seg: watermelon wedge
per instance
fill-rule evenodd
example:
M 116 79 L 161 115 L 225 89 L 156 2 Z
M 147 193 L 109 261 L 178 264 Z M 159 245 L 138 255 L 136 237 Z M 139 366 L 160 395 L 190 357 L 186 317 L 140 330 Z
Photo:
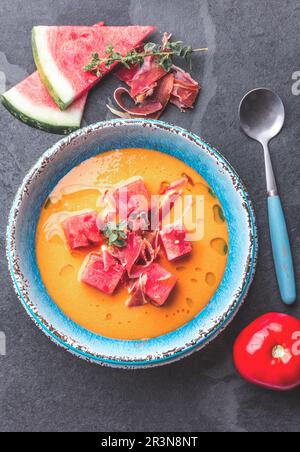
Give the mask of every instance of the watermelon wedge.
M 87 93 L 77 100 L 70 108 L 65 111 L 61 111 L 53 100 L 40 78 L 37 71 L 23 81 L 5 93 L 0 98 L 2 103 L 12 115 L 26 124 L 47 132 L 59 134 L 68 134 L 80 127 L 83 114 L 87 98 Z M 104 26 L 104 22 L 99 22 L 93 27 L 100 27 Z
M 152 26 L 102 27 L 71 26 L 67 27 L 53 26 L 39 26 L 32 29 L 32 43 L 34 59 L 41 78 L 53 99 L 60 109 L 64 110 L 85 93 L 114 67 L 102 68 L 102 77 L 98 77 L 92 73 L 84 71 L 84 67 L 90 63 L 92 53 L 97 52 L 103 59 L 108 45 L 113 45 L 115 50 L 123 55 L 135 48 L 156 28 Z
M 88 94 L 86 93 L 65 111 L 61 111 L 51 97 L 41 80 L 37 71 L 23 81 L 5 93 L 1 97 L 1 102 L 11 114 L 26 124 L 44 131 L 59 134 L 68 134 L 80 127 L 81 122 Z

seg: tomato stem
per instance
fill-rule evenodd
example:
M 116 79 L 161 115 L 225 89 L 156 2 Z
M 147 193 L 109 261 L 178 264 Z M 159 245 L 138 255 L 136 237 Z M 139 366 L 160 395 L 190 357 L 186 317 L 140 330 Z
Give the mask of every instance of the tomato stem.
M 273 358 L 282 359 L 285 355 L 285 350 L 283 346 L 282 345 L 278 345 L 273 348 L 272 353 Z

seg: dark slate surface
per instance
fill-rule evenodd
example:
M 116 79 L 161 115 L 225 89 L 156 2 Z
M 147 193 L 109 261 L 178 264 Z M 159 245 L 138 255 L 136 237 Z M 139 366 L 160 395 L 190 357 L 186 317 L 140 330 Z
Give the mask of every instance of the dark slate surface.
M 288 311 L 280 302 L 273 268 L 267 222 L 263 161 L 259 146 L 246 140 L 238 128 L 237 109 L 240 98 L 248 89 L 264 85 L 277 90 L 284 100 L 287 108 L 286 128 L 272 146 L 274 163 L 287 215 L 295 257 L 298 280 L 300 276 L 299 191 L 300 160 L 299 155 L 300 130 L 299 126 L 300 98 L 292 95 L 292 72 L 300 70 L 299 35 L 300 5 L 295 0 L 226 0 L 222 1 L 204 0 L 84 0 L 44 0 L 1 0 L 0 29 L 0 88 L 9 87 L 34 70 L 30 42 L 30 30 L 34 24 L 91 24 L 104 19 L 109 24 L 156 24 L 159 32 L 172 31 L 176 37 L 196 46 L 206 45 L 211 49 L 207 56 L 198 58 L 193 71 L 203 84 L 203 92 L 195 111 L 183 115 L 171 106 L 164 116 L 164 120 L 183 126 L 204 137 L 223 152 L 244 179 L 255 205 L 260 235 L 260 252 L 257 276 L 246 303 L 228 330 L 205 350 L 175 364 L 147 371 L 132 371 L 114 370 L 87 364 L 53 345 L 33 324 L 16 298 L 6 270 L 5 253 L 5 230 L 9 208 L 17 188 L 27 171 L 42 153 L 59 138 L 30 128 L 13 119 L 4 109 L 0 109 L 0 127 L 1 281 L 0 328 L 7 336 L 7 357 L 0 356 L 0 429 L 4 431 L 62 431 L 278 431 L 299 431 L 300 391 L 284 394 L 273 393 L 251 386 L 240 379 L 233 368 L 231 353 L 233 341 L 242 328 L 259 315 L 271 310 Z M 85 115 L 85 124 L 109 118 L 104 105 L 118 83 L 111 77 L 92 92 Z M 300 305 L 288 312 L 300 316 Z

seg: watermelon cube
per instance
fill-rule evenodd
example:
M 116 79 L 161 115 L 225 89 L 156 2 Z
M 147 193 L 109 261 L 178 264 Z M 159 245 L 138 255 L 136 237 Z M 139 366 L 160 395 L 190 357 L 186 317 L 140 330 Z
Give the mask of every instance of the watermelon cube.
M 88 260 L 87 264 L 82 273 L 81 277 L 81 281 L 86 284 L 92 287 L 97 289 L 106 294 L 111 295 L 113 294 L 120 282 L 123 277 L 125 270 L 123 267 L 116 259 L 109 255 L 106 255 L 104 261 L 103 255 L 91 254 Z
M 186 233 L 185 229 L 175 229 L 177 228 L 172 226 L 164 229 L 160 232 L 160 236 L 163 247 L 168 260 L 171 262 L 186 256 L 192 252 L 192 248 L 191 244 L 186 237 Z
M 133 220 L 138 215 L 144 213 L 148 214 L 151 204 L 151 195 L 142 178 L 138 177 L 126 181 L 114 191 L 113 196 L 116 203 L 117 211 L 121 220 L 127 220 L 130 216 Z
M 166 270 L 163 267 L 156 263 L 154 263 L 149 269 L 147 273 L 147 280 L 145 286 L 145 293 L 147 297 L 151 300 L 151 302 L 157 306 L 163 306 L 174 288 L 177 282 L 177 277 Z
M 86 247 L 93 245 L 101 245 L 103 241 L 102 236 L 97 225 L 97 213 L 95 210 L 94 212 L 77 215 L 67 218 L 62 224 L 63 229 L 69 246 L 71 250 Z

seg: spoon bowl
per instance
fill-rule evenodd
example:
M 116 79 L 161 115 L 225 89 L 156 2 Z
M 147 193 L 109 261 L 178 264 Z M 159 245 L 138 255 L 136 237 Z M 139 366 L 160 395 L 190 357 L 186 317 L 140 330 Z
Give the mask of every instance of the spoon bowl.
M 279 134 L 285 122 L 285 111 L 283 103 L 280 97 L 271 90 L 263 88 L 259 88 L 248 93 L 241 102 L 239 112 L 241 126 L 244 132 L 251 138 L 262 143 L 268 143 L 273 138 Z

